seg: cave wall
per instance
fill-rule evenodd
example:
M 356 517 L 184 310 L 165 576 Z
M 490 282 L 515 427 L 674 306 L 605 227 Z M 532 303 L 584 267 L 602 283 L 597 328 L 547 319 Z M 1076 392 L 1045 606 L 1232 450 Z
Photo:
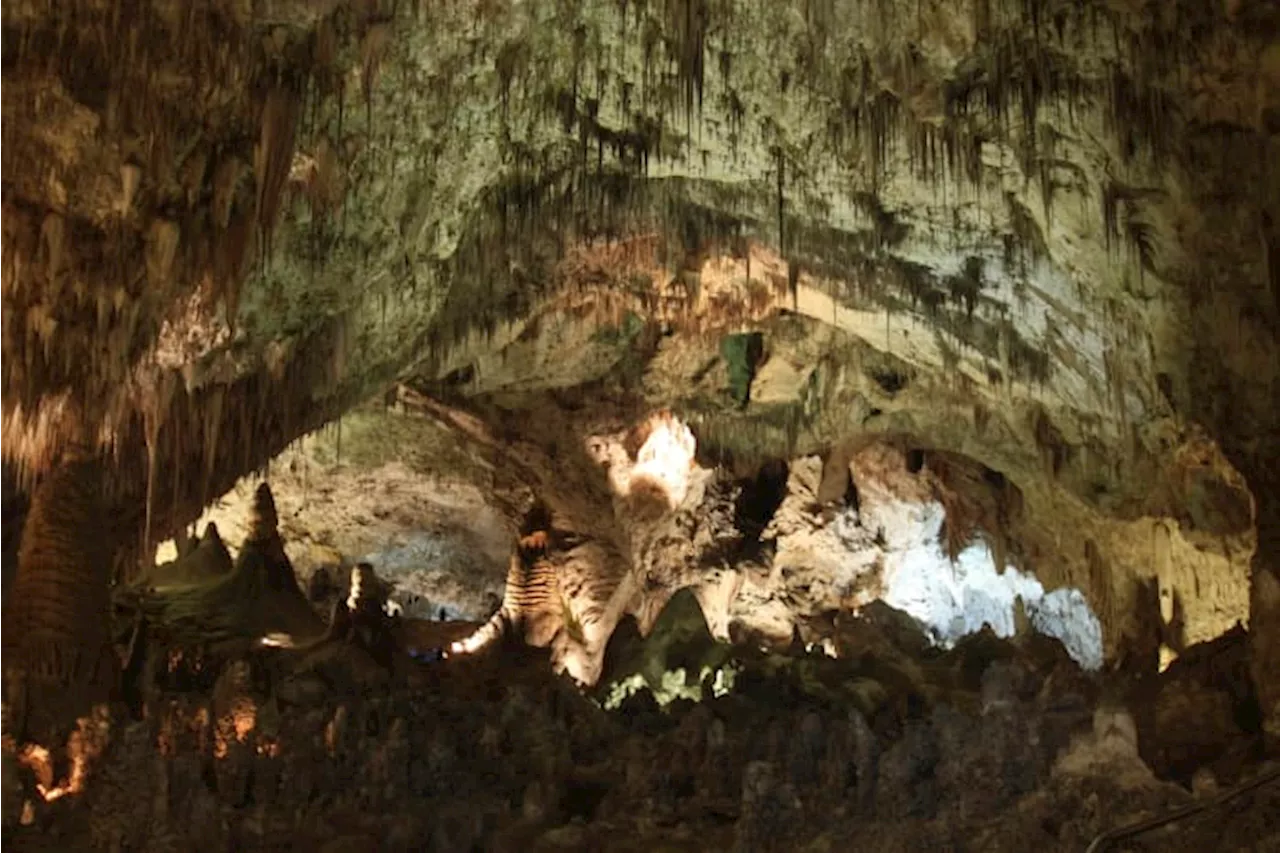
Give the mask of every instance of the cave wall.
M 834 2 L 781 4 L 726 0 L 535 4 L 390 2 L 131 4 L 91 0 L 70 5 L 10 2 L 4 8 L 4 453 L 30 482 L 75 438 L 99 439 L 118 464 L 116 489 L 125 527 L 162 537 L 287 443 L 404 372 L 460 362 L 457 349 L 507 333 L 540 339 L 528 320 L 545 300 L 599 289 L 720 331 L 740 331 L 783 306 L 834 326 L 931 377 L 886 419 L 935 448 L 983 448 L 1029 492 L 1064 475 L 1105 514 L 1189 516 L 1205 491 L 1239 492 L 1232 465 L 1255 493 L 1260 539 L 1254 573 L 1275 573 L 1280 457 L 1274 425 L 1280 367 L 1277 356 L 1280 85 L 1280 11 L 1271 2 Z M 656 234 L 650 262 L 564 263 L 578 246 Z M 1196 438 L 1187 424 L 1202 423 L 1232 464 L 1209 458 L 1210 477 L 1165 497 Z M 847 407 L 839 381 L 823 384 L 828 443 L 865 427 L 868 410 Z M 1244 514 L 1231 497 L 1232 512 L 1179 527 L 1238 536 Z M 939 398 L 967 417 L 931 416 Z
M 1269 388 L 1265 314 L 1274 179 L 1267 167 L 1275 105 L 1274 9 L 1251 3 L 1208 9 L 1199 4 L 1140 5 L 821 3 L 800 8 L 694 1 L 666 5 L 591 3 L 539 8 L 354 4 L 269 4 L 252 12 L 229 4 L 195 12 L 161 2 L 127 10 L 90 2 L 77 14 L 15 3 L 5 14 L 14 156 L 9 158 L 9 351 L 28 355 L 6 373 L 8 413 L 24 408 L 31 435 L 35 400 L 70 388 L 90 423 L 117 424 L 148 392 L 116 380 L 185 366 L 189 386 L 279 362 L 327 316 L 341 316 L 353 373 L 403 364 L 421 351 L 433 316 L 456 332 L 520 310 L 546 281 L 545 261 L 571 233 L 609 234 L 651 224 L 669 237 L 668 256 L 695 254 L 710 237 L 757 235 L 803 272 L 833 271 L 867 296 L 875 313 L 916 314 L 1001 365 L 1008 381 L 1027 380 L 1078 408 L 1114 410 L 1106 421 L 1132 422 L 1160 403 L 1156 374 L 1167 372 L 1175 399 L 1191 400 L 1187 324 L 1226 329 L 1210 316 L 1235 311 L 1243 346 L 1200 345 L 1244 385 Z M 1197 282 L 1221 280 L 1230 297 L 1208 297 L 1213 311 L 1196 314 Z M 126 56 L 105 48 L 128 29 Z M 18 162 L 48 163 L 44 182 Z M 218 241 L 247 240 L 240 257 Z M 963 330 L 961 313 L 984 321 Z

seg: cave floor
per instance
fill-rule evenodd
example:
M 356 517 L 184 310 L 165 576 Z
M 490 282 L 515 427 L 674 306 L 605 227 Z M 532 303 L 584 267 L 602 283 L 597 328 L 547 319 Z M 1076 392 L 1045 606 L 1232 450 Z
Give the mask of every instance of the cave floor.
M 334 642 L 312 650 L 260 649 L 195 676 L 179 689 L 166 683 L 139 720 L 115 708 L 83 792 L 27 807 L 24 825 L 6 825 L 5 842 L 15 850 L 494 850 L 807 850 L 1084 850 L 1099 833 L 1213 798 L 1218 780 L 1202 771 L 1188 788 L 1158 778 L 1140 756 L 1134 717 L 1110 700 L 1117 687 L 1080 671 L 1064 656 L 987 637 L 919 662 L 882 650 L 844 661 L 813 654 L 750 655 L 744 649 L 734 690 L 699 703 L 680 698 L 660 708 L 651 691 L 638 691 L 612 712 L 601 708 L 598 695 L 552 673 L 544 652 L 506 643 L 425 665 L 402 656 L 383 668 L 354 646 Z M 1280 850 L 1280 782 L 1273 781 L 1230 802 L 1110 848 L 1132 850 Z M 1212 763 L 1223 784 L 1254 778 L 1268 769 L 1244 748 L 1235 764 Z M 449 642 L 470 625 L 424 622 L 414 634 L 423 643 Z

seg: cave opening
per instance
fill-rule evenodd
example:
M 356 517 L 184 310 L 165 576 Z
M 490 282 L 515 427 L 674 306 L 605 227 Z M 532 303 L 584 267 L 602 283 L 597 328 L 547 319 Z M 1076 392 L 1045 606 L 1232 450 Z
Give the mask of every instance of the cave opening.
M 409 618 L 460 623 L 481 621 L 492 615 L 501 596 L 508 537 L 530 522 L 546 521 L 545 507 L 535 504 L 530 517 L 506 517 L 474 483 L 468 458 L 447 447 L 450 431 L 401 407 L 390 411 L 372 401 L 345 414 L 341 445 L 336 430 L 326 428 L 301 438 L 273 460 L 264 473 L 246 476 L 230 491 L 214 500 L 193 526 L 205 533 L 189 556 L 180 554 L 175 540 L 159 543 L 153 568 L 144 571 L 143 578 L 155 583 L 206 581 L 230 571 L 252 523 L 255 490 L 268 482 L 280 511 L 283 548 L 311 604 L 326 618 L 333 603 L 347 594 L 351 569 L 363 562 L 371 565 L 394 586 L 396 602 Z

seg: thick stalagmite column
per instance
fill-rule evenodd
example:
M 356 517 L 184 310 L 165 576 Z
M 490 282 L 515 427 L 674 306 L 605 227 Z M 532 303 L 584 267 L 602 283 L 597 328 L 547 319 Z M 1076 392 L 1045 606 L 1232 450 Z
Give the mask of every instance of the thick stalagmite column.
M 18 548 L 30 501 L 30 495 L 19 483 L 16 470 L 6 463 L 3 467 L 3 498 L 0 510 L 3 520 L 3 554 L 2 558 L 3 574 L 3 600 L 7 602 L 16 574 Z
M 119 669 L 111 639 L 109 587 L 112 551 L 103 511 L 103 477 L 98 461 L 78 458 L 65 461 L 45 478 L 35 490 L 22 535 L 12 601 L 7 603 L 4 630 L 4 659 L 7 695 L 19 724 L 15 733 L 46 743 L 61 743 L 67 730 L 96 703 L 109 699 Z
M 1250 628 L 1252 639 L 1252 673 L 1259 698 L 1270 751 L 1280 752 L 1280 496 L 1271 491 L 1260 495 L 1258 510 L 1258 546 L 1254 557 L 1250 606 Z

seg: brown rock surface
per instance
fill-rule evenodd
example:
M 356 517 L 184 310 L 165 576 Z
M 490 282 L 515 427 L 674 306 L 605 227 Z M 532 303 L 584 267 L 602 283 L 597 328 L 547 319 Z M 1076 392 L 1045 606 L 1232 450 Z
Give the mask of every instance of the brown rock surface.
M 97 826 L 94 843 L 111 848 L 170 843 L 200 826 L 196 846 L 250 848 L 298 831 L 309 841 L 378 836 L 392 846 L 462 849 L 487 838 L 518 848 L 661 836 L 674 845 L 757 848 L 822 814 L 814 849 L 857 845 L 885 826 L 814 805 L 816 777 L 903 821 L 882 846 L 1011 849 L 1077 845 L 1107 817 L 1147 814 L 1182 797 L 1142 776 L 1224 782 L 1280 742 L 1280 163 L 1280 7 L 1269 0 L 1114 0 L 514 2 L 14 0 L 3 5 L 2 419 L 7 697 L 36 664 L 90 690 L 67 700 L 64 729 L 110 692 L 96 662 L 116 639 L 129 682 L 146 656 L 182 652 L 164 689 L 200 695 L 263 634 L 319 635 L 323 628 L 294 575 L 342 578 L 364 560 L 389 582 L 405 615 L 480 623 L 497 609 L 520 518 L 536 498 L 550 508 L 557 538 L 546 556 L 562 598 L 528 637 L 579 682 L 596 682 L 615 625 L 650 631 L 677 590 L 691 588 L 712 637 L 761 650 L 827 649 L 893 670 L 897 694 L 868 676 L 847 696 L 819 666 L 823 691 L 903 719 L 877 760 L 892 784 L 835 783 L 848 756 L 817 755 L 815 743 L 865 744 L 850 718 L 798 706 L 771 718 L 696 720 L 671 744 L 644 699 L 632 710 L 648 741 L 613 730 L 630 806 L 570 823 L 586 793 L 565 772 L 595 740 L 574 741 L 575 705 L 529 712 L 561 686 L 484 699 L 545 729 L 520 741 L 504 721 L 485 748 L 527 756 L 485 785 L 462 770 L 478 719 L 427 734 L 358 719 L 388 736 L 375 748 L 322 760 L 314 719 L 272 741 L 232 739 L 213 788 L 201 780 L 207 748 L 121 757 L 90 812 L 125 814 L 123 778 L 151 772 L 137 821 Z M 1137 741 L 1099 731 L 1090 747 L 1125 773 L 1062 773 L 991 719 L 1025 698 L 1017 671 L 992 676 L 982 699 L 985 656 L 1036 648 L 1050 634 L 1130 699 Z M 329 648 L 333 670 L 359 681 L 351 715 L 384 701 L 404 720 L 467 712 L 456 696 L 422 698 L 390 686 L 404 671 Z M 958 674 L 918 673 L 859 633 L 875 598 L 899 605 L 939 646 L 912 649 L 911 661 L 957 654 Z M 237 551 L 229 574 L 216 547 L 156 571 L 152 549 L 207 513 Z M 80 446 L 103 481 L 90 500 L 50 501 Z M 432 820 L 369 821 L 371 804 L 399 802 L 408 790 L 443 800 Z M 353 771 L 352 802 L 326 809 L 277 781 L 286 766 L 310 793 Z M 673 816 L 701 772 L 720 793 L 695 833 Z M 935 684 L 965 684 L 992 713 L 953 717 Z M 55 798 L 29 817 L 44 828 L 73 827 L 83 808 Z M 114 728 L 120 744 L 178 738 L 153 717 Z M 293 686 L 332 719 L 319 675 Z M 670 771 L 647 767 L 657 742 L 681 756 Z M 116 589 L 118 625 L 106 622 L 111 580 L 157 582 Z M 252 520 L 259 470 L 277 494 Z M 1009 764 L 1031 768 L 1015 782 L 994 782 Z M 963 790 L 961 766 L 991 784 Z M 528 804 L 520 824 L 504 824 L 511 803 Z M 1052 665 L 1054 691 L 1079 682 Z

